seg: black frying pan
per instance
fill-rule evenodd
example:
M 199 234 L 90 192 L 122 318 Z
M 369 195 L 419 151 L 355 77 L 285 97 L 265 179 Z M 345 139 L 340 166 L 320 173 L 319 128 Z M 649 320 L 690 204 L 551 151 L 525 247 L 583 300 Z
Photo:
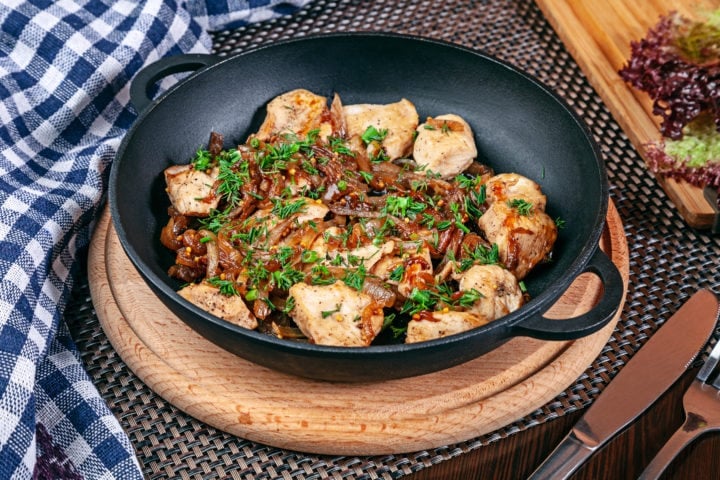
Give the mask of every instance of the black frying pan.
M 466 362 L 519 335 L 551 340 L 575 339 L 599 330 L 612 319 L 623 297 L 623 282 L 615 266 L 598 247 L 607 209 L 608 187 L 605 168 L 597 148 L 583 124 L 561 99 L 532 77 L 492 57 L 458 46 L 420 38 L 385 34 L 340 34 L 304 38 L 275 44 L 224 59 L 206 55 L 187 55 L 166 58 L 143 69 L 132 82 L 131 97 L 140 115 L 122 143 L 111 172 L 110 203 L 113 222 L 126 253 L 149 285 L 169 308 L 195 330 L 218 345 L 256 363 L 296 375 L 339 381 L 370 381 L 424 374 Z M 159 244 L 160 230 L 167 220 L 168 199 L 164 191 L 163 169 L 173 164 L 187 163 L 197 149 L 206 145 L 211 130 L 225 134 L 227 147 L 241 143 L 261 124 L 267 101 L 294 88 L 304 88 L 330 98 L 337 91 L 345 103 L 390 103 L 406 97 L 416 105 L 420 118 L 454 112 L 466 119 L 475 131 L 480 160 L 500 172 L 517 172 L 539 182 L 548 198 L 548 214 L 565 220 L 566 227 L 560 231 L 552 264 L 533 272 L 525 281 L 532 300 L 517 311 L 480 328 L 441 339 L 410 345 L 387 345 L 358 348 L 327 347 L 284 340 L 234 326 L 190 304 L 175 293 L 180 286 L 166 274 L 174 255 Z M 603 282 L 604 294 L 598 305 L 585 315 L 561 321 L 547 319 L 543 315 L 582 272 L 595 272 Z M 157 80 L 182 70 L 195 72 L 154 101 L 147 95 Z

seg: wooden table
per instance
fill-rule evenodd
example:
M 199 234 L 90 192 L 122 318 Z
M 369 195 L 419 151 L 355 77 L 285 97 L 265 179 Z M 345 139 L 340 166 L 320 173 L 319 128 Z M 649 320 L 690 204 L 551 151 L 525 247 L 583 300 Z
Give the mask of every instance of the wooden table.
M 505 480 L 527 478 L 572 428 L 574 424 L 582 415 L 584 411 L 577 411 L 547 422 L 466 454 L 420 471 L 410 476 L 414 480 L 429 479 L 462 480 L 474 478 Z M 689 371 L 644 414 L 606 446 L 598 451 L 572 478 L 576 480 L 611 480 L 636 479 L 665 441 L 683 423 L 682 396 L 699 369 L 695 368 Z M 699 439 L 679 455 L 664 474 L 663 479 L 718 480 L 720 473 L 720 433 L 709 433 Z

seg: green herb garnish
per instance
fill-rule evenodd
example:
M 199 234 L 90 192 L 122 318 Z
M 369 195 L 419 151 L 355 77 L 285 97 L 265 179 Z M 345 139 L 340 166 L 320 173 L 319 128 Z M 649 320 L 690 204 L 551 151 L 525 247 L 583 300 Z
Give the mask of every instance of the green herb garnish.
M 200 171 L 204 171 L 208 169 L 212 163 L 212 159 L 209 151 L 205 149 L 198 149 L 195 154 L 195 155 L 191 161 L 194 169 Z
M 341 306 L 340 304 L 336 304 L 335 309 L 331 310 L 323 311 L 321 311 L 321 314 L 322 318 L 326 318 L 340 311 Z
M 379 130 L 374 126 L 370 125 L 361 136 L 361 138 L 366 145 L 368 145 L 373 142 L 382 142 L 386 137 L 388 133 L 388 129 L 383 129 Z
M 350 287 L 356 290 L 360 291 L 362 290 L 367 273 L 364 265 L 359 265 L 357 269 L 353 270 L 348 269 L 343 279 L 343 282 Z
M 239 295 L 239 293 L 235 286 L 235 282 L 231 280 L 224 280 L 217 276 L 206 279 L 207 283 L 219 289 L 220 293 L 226 296 L 230 296 Z
M 528 216 L 532 214 L 533 204 L 524 199 L 512 199 L 507 202 L 507 205 L 511 208 L 516 209 L 519 214 L 523 216 Z
M 271 213 L 277 216 L 281 219 L 285 219 L 299 212 L 303 211 L 307 201 L 303 198 L 301 198 L 293 201 L 285 201 L 281 199 L 272 199 L 273 207 Z
M 499 264 L 500 262 L 498 245 L 494 244 L 489 248 L 481 244 L 477 244 L 473 250 L 466 248 L 464 250 L 466 257 L 461 260 L 460 265 L 460 271 L 466 271 L 475 264 L 486 265 L 490 265 Z

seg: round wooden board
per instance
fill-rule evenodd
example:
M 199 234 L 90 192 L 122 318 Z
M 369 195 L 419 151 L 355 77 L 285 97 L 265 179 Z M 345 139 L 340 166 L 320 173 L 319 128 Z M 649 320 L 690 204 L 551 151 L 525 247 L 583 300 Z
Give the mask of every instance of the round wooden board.
M 89 255 L 89 280 L 94 306 L 105 333 L 122 359 L 151 389 L 176 407 L 216 428 L 259 443 L 310 453 L 341 455 L 376 455 L 417 451 L 462 442 L 506 426 L 543 406 L 574 382 L 597 357 L 613 331 L 623 307 L 608 325 L 594 334 L 576 341 L 552 342 L 519 337 L 470 362 L 442 371 L 417 377 L 373 383 L 353 384 L 318 381 L 291 376 L 253 364 L 210 343 L 173 315 L 149 289 L 123 251 L 106 210 L 96 229 Z M 546 316 L 563 319 L 590 309 L 596 302 L 602 289 L 598 278 L 591 274 L 581 275 Z M 623 227 L 616 209 L 611 203 L 601 247 L 619 268 L 627 289 L 629 258 Z

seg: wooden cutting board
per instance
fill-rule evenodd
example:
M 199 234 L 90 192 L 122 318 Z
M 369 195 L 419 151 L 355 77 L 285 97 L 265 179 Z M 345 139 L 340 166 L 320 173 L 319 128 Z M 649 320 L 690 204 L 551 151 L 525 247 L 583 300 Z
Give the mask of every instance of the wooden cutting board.
M 417 451 L 457 443 L 500 429 L 540 408 L 573 383 L 587 369 L 608 341 L 622 310 L 599 332 L 575 341 L 551 342 L 519 337 L 471 362 L 442 371 L 418 377 L 372 383 L 355 384 L 318 381 L 291 376 L 253 364 L 210 343 L 172 314 L 148 288 L 123 251 L 106 211 L 96 228 L 89 254 L 89 279 L 93 303 L 103 329 L 121 358 L 151 389 L 176 407 L 216 428 L 247 439 L 285 449 L 333 455 L 373 455 Z M 581 274 L 547 315 L 551 318 L 568 318 L 590 309 L 600 297 L 601 284 L 595 275 Z M 617 266 L 627 289 L 629 257 L 623 226 L 615 208 L 611 203 L 601 247 Z
M 617 73 L 630 57 L 630 42 L 642 39 L 649 28 L 655 25 L 661 16 L 674 10 L 690 18 L 702 11 L 720 8 L 720 0 L 536 0 L 539 6 L 608 108 L 640 154 L 645 157 L 645 144 L 660 139 L 659 127 L 660 119 L 652 114 L 652 102 L 646 94 L 627 85 Z M 670 179 L 657 178 L 663 188 L 689 226 L 699 229 L 713 228 L 718 214 L 710 203 L 705 199 L 702 188 Z

